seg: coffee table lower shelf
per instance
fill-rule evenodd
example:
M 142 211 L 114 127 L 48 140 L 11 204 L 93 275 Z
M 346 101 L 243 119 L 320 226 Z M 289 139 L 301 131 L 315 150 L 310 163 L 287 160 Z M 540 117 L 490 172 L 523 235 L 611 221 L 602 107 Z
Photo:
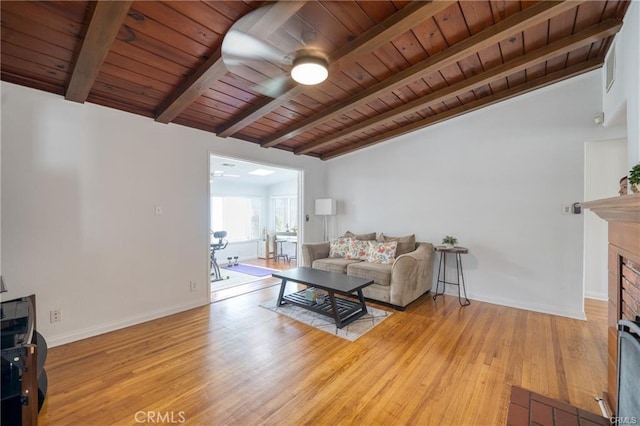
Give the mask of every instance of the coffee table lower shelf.
M 341 328 L 367 313 L 366 306 L 362 303 L 335 296 L 331 291 L 325 299 L 325 302 L 319 304 L 314 301 L 307 300 L 305 296 L 305 289 L 297 292 L 285 295 L 281 298 L 287 302 L 303 308 L 335 319 L 338 328 Z M 336 310 L 333 309 L 332 299 L 336 306 Z

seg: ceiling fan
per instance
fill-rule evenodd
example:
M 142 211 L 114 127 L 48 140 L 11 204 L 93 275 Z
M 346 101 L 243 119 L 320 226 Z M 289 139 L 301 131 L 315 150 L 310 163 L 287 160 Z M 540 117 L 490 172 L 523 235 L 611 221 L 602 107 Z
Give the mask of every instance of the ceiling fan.
M 317 31 L 308 23 L 295 14 L 279 28 L 274 29 L 269 35 L 264 31 L 256 30 L 255 24 L 262 21 L 277 4 L 274 3 L 254 10 L 236 21 L 223 38 L 221 49 L 223 62 L 229 71 L 255 83 L 254 89 L 263 94 L 275 98 L 293 87 L 294 82 L 306 85 L 319 84 L 328 77 L 328 62 L 327 55 L 320 46 Z

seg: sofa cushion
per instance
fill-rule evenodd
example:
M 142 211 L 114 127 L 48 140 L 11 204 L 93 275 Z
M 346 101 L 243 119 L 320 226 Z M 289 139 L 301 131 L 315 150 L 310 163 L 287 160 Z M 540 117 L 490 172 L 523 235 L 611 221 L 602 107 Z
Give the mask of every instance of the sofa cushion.
M 372 240 L 376 240 L 376 232 L 371 233 L 359 234 L 355 234 L 349 231 L 346 231 L 343 237 L 346 238 L 352 238 L 354 239 L 367 241 Z
M 352 243 L 352 238 L 339 238 L 330 242 L 330 246 L 329 257 L 332 258 L 345 258 L 351 247 Z
M 416 249 L 416 241 L 415 234 L 410 235 L 401 237 L 393 237 L 387 236 L 382 233 L 381 232 L 380 239 L 383 242 L 397 241 L 398 245 L 396 251 L 396 257 L 400 256 L 400 255 L 412 252 Z
M 390 286 L 386 285 L 380 285 L 375 283 L 362 289 L 363 294 L 364 298 L 376 300 L 385 303 L 390 303 Z
M 312 268 L 321 270 L 325 271 L 334 272 L 345 274 L 347 273 L 347 266 L 357 263 L 363 263 L 359 260 L 352 260 L 341 258 L 325 258 L 315 260 L 312 264 Z
M 370 246 L 370 241 L 364 241 L 352 239 L 348 251 L 345 255 L 345 259 L 349 259 L 366 260 L 369 254 Z
M 369 248 L 367 254 L 366 261 L 374 263 L 391 264 L 395 260 L 398 241 L 383 242 L 379 242 L 369 241 Z
M 390 286 L 392 268 L 392 264 L 385 264 L 365 262 L 360 262 L 347 265 L 347 275 L 368 279 L 373 279 L 374 283 L 385 286 Z

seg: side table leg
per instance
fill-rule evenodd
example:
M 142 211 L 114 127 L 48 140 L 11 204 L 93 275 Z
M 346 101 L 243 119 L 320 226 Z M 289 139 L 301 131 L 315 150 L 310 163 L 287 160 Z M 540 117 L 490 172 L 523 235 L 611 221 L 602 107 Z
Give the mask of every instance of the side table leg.
M 440 252 L 439 266 L 438 269 L 436 289 L 435 293 L 432 300 L 436 300 L 437 296 L 444 295 L 445 290 L 446 274 L 446 263 L 444 269 L 443 266 L 446 260 L 445 255 L 447 253 Z M 441 281 L 443 288 L 442 294 L 438 291 Z M 445 275 L 441 278 L 441 272 Z
M 470 305 L 471 301 L 467 298 L 463 271 L 461 257 L 460 253 L 456 253 L 456 264 L 458 276 L 459 283 L 458 288 L 458 296 L 459 302 L 461 306 L 465 306 Z M 464 304 L 461 298 L 461 287 L 464 294 Z

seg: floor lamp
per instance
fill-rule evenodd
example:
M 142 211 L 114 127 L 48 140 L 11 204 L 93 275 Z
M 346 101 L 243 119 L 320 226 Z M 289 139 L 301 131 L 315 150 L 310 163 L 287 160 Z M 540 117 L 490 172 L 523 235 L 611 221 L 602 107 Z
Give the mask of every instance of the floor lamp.
M 323 233 L 323 241 L 328 241 L 327 216 L 334 215 L 336 214 L 336 200 L 331 199 L 327 198 L 328 199 L 315 199 L 315 214 L 324 216 Z

